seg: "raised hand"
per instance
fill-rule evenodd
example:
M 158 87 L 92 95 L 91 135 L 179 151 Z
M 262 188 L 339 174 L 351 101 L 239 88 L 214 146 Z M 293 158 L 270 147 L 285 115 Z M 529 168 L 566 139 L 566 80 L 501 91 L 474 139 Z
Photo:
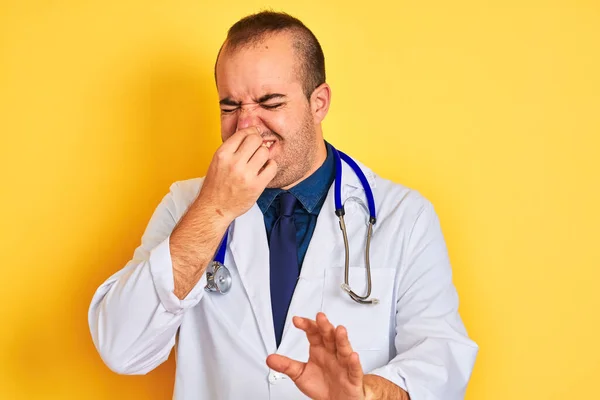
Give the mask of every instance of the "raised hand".
M 365 395 L 363 384 L 363 373 L 358 354 L 353 351 L 347 335 L 346 329 L 342 326 L 334 327 L 323 313 L 317 313 L 316 321 L 299 317 L 294 317 L 293 322 L 296 327 L 305 331 L 310 345 L 309 350 L 309 358 L 306 363 L 300 362 L 281 355 L 270 355 L 267 359 L 267 365 L 272 369 L 285 374 L 290 377 L 304 394 L 315 400 L 365 400 Z
M 264 144 L 260 133 L 260 128 L 254 126 L 239 130 L 226 140 L 215 153 L 207 172 L 202 188 L 198 197 L 198 201 L 204 204 L 210 204 L 215 207 L 215 211 L 231 221 L 250 209 L 268 184 L 274 177 L 277 172 L 277 165 L 274 160 L 269 159 L 269 150 Z
M 249 210 L 269 183 L 277 173 L 277 164 L 269 156 L 269 149 L 265 146 L 258 127 L 250 127 L 236 132 L 222 144 L 213 157 L 199 195 L 170 235 L 170 250 L 173 267 L 174 293 L 179 299 L 185 298 L 201 278 L 208 264 L 228 227 L 234 219 Z

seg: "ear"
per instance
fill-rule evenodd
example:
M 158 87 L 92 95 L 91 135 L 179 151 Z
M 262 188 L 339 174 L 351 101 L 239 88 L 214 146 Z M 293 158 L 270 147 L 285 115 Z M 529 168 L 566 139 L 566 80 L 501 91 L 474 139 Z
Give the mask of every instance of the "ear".
M 315 89 L 311 95 L 310 102 L 311 109 L 313 117 L 314 123 L 317 124 L 321 123 L 327 114 L 328 112 L 331 101 L 331 88 L 327 83 L 323 83 Z

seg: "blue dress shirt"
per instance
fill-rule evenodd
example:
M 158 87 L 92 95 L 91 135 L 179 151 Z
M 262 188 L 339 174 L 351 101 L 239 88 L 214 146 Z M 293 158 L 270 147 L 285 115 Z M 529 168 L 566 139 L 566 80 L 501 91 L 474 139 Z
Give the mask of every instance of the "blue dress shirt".
M 317 218 L 326 198 L 328 191 L 335 178 L 335 164 L 330 144 L 325 142 L 327 149 L 327 157 L 323 164 L 312 175 L 287 191 L 291 192 L 298 200 L 298 204 L 295 209 L 294 216 L 297 232 L 296 236 L 298 247 L 298 264 L 301 268 L 309 244 L 316 225 Z M 279 200 L 277 196 L 284 190 L 277 188 L 266 188 L 256 202 L 263 213 L 268 242 L 270 239 L 270 234 L 277 217 L 278 204 Z

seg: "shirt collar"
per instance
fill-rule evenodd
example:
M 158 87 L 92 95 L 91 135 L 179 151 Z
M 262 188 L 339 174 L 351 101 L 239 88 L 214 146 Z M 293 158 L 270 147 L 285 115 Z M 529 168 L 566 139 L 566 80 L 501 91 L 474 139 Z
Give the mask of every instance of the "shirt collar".
M 295 196 L 302 205 L 306 211 L 312 214 L 318 212 L 323 201 L 329 189 L 335 178 L 335 164 L 331 145 L 327 142 L 325 142 L 327 150 L 327 157 L 323 164 L 311 175 L 307 178 L 288 190 L 291 193 Z M 285 190 L 278 188 L 266 188 L 256 202 L 263 213 L 265 214 L 277 196 Z

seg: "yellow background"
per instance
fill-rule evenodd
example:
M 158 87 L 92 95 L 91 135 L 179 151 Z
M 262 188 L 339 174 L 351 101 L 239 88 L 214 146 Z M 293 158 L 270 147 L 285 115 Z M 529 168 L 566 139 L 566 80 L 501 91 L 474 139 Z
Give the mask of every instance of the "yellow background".
M 461 302 L 461 312 L 470 334 L 481 348 L 466 399 L 597 399 L 600 368 L 600 139 L 600 4 L 596 1 L 375 1 L 363 2 L 302 0 L 285 2 L 241 1 L 48 1 L 16 0 L 0 2 L 0 165 L 1 181 L 0 399 L 168 399 L 173 391 L 173 358 L 146 377 L 117 376 L 105 367 L 93 348 L 87 324 L 87 311 L 94 289 L 129 260 L 151 214 L 172 181 L 203 175 L 220 140 L 217 98 L 212 76 L 213 61 L 228 27 L 240 17 L 268 6 L 295 14 L 314 30 L 326 53 L 328 80 L 333 88 L 333 104 L 325 125 L 326 138 L 381 174 L 423 192 L 436 205 L 447 240 Z

